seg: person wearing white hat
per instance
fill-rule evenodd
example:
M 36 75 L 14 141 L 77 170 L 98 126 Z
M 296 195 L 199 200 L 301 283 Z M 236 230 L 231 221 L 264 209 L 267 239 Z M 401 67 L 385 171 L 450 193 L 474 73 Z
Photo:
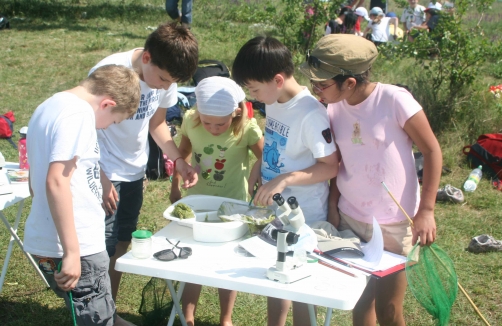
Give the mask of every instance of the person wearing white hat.
M 361 31 L 360 26 L 362 19 L 363 19 L 369 22 L 370 20 L 367 10 L 363 7 L 357 7 L 354 12 L 358 17 L 357 23 L 355 27 L 355 34 L 361 36 L 364 34 Z
M 181 128 L 182 139 L 179 148 L 182 158 L 193 166 L 199 175 L 199 182 L 193 187 L 187 190 L 187 195 L 211 195 L 237 199 L 247 201 L 249 166 L 249 148 L 260 161 L 261 160 L 264 140 L 263 134 L 255 119 L 247 120 L 247 109 L 244 103 L 245 95 L 242 89 L 233 80 L 223 77 L 209 77 L 202 80 L 197 86 L 195 92 L 197 100 L 197 110 L 190 110 L 185 114 Z M 182 298 L 184 315 L 189 325 L 193 325 L 195 311 L 202 285 L 186 283 Z M 230 326 L 233 307 L 237 292 L 223 289 L 219 289 L 220 299 L 220 324 Z M 181 199 L 180 185 L 181 177 L 177 172 L 173 178 L 170 200 L 173 203 Z
M 390 27 L 391 23 L 394 27 L 392 35 L 394 35 L 396 30 L 398 27 L 398 17 L 385 17 L 383 10 L 379 7 L 375 7 L 370 10 L 370 17 L 372 20 L 364 32 L 365 35 L 371 31 L 371 34 L 368 34 L 367 37 L 369 39 L 378 46 L 379 45 L 388 42 L 391 34 Z

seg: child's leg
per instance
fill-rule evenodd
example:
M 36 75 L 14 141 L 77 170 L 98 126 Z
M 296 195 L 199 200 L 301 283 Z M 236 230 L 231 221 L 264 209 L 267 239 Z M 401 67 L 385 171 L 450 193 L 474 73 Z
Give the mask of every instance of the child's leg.
M 268 321 L 267 326 L 282 326 L 285 324 L 291 301 L 277 298 L 267 297 L 267 307 Z
M 310 320 L 310 318 L 307 304 L 293 301 L 293 326 L 296 326 L 311 325 Z M 314 306 L 315 312 L 317 315 L 317 312 L 315 308 Z
M 194 326 L 194 318 L 196 310 L 197 304 L 201 291 L 202 286 L 198 284 L 186 283 L 182 295 L 182 311 L 185 317 L 188 326 Z
M 375 279 L 370 279 L 363 293 L 353 309 L 353 325 L 356 326 L 376 326 L 375 301 Z
M 230 290 L 224 289 L 219 288 L 218 290 L 220 303 L 220 325 L 225 326 L 232 326 L 232 313 L 236 298 L 237 295 L 237 291 Z
M 376 282 L 375 295 L 375 309 L 377 318 L 380 325 L 405 325 L 403 314 L 403 304 L 407 283 L 405 271 L 400 273 L 388 276 L 381 279 Z

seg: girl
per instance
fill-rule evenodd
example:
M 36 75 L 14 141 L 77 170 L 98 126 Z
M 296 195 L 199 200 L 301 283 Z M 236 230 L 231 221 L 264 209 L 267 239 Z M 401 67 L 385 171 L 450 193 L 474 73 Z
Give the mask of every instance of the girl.
M 328 220 L 340 230 L 351 229 L 364 241 L 369 241 L 372 234 L 372 217 L 377 218 L 383 233 L 385 250 L 406 256 L 419 237 L 422 245 L 430 245 L 436 240 L 436 226 L 434 218 L 434 207 L 442 166 L 441 150 L 422 108 L 404 88 L 369 81 L 369 71 L 378 54 L 374 44 L 363 38 L 350 35 L 336 34 L 323 37 L 300 69 L 311 81 L 314 90 L 324 103 L 328 103 L 328 112 L 339 155 L 340 166 L 338 176 L 330 181 L 329 213 Z M 377 320 L 382 325 L 405 325 L 403 314 L 403 301 L 407 284 L 405 273 L 400 273 L 377 280 L 371 279 L 353 311 L 353 325 L 375 325 Z M 423 184 L 421 197 L 412 152 L 413 142 L 424 155 Z M 407 220 L 382 186 L 384 181 L 405 210 L 414 218 L 414 229 L 410 228 Z
M 355 34 L 355 27 L 358 16 L 348 7 L 343 7 L 340 12 L 339 16 L 334 20 L 330 20 L 327 24 L 325 30 L 325 35 L 341 33 L 346 34 Z
M 377 46 L 381 44 L 389 42 L 390 30 L 390 25 L 394 25 L 393 31 L 392 35 L 395 35 L 398 27 L 398 18 L 396 17 L 391 18 L 385 16 L 382 9 L 378 7 L 375 7 L 370 10 L 370 19 L 372 20 L 364 32 L 368 39 L 372 41 Z M 371 30 L 371 34 L 367 34 L 370 32 Z
M 179 148 L 182 158 L 188 162 L 191 157 L 191 163 L 199 175 L 199 182 L 192 188 L 188 189 L 187 194 L 200 194 L 247 200 L 247 180 L 249 173 L 249 148 L 260 161 L 261 160 L 264 140 L 262 132 L 254 119 L 247 121 L 247 110 L 244 103 L 245 95 L 242 89 L 231 79 L 222 77 L 209 77 L 202 80 L 196 88 L 197 111 L 188 111 L 184 118 L 181 128 L 182 139 Z M 187 283 L 182 295 L 183 311 L 188 324 L 193 326 L 196 307 L 201 289 L 200 285 Z M 221 325 L 232 325 L 231 315 L 237 292 L 223 289 L 219 289 L 221 315 L 220 320 Z M 181 198 L 180 185 L 181 178 L 177 173 L 173 179 L 170 199 L 173 203 Z

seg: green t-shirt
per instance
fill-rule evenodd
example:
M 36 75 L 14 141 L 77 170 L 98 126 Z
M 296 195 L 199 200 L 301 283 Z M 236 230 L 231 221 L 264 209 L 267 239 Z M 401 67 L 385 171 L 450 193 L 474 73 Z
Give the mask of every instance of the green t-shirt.
M 230 127 L 225 133 L 218 136 L 214 136 L 205 129 L 201 123 L 195 127 L 194 117 L 196 112 L 192 110 L 186 113 L 181 128 L 181 134 L 189 139 L 192 145 L 192 154 L 191 163 L 197 172 L 199 177 L 198 183 L 187 191 L 188 195 L 200 194 L 218 196 L 243 200 L 247 200 L 247 179 L 249 175 L 249 147 L 256 144 L 263 136 L 262 132 L 257 124 L 255 119 L 248 120 L 242 131 L 242 137 L 239 143 L 239 138 L 234 136 Z

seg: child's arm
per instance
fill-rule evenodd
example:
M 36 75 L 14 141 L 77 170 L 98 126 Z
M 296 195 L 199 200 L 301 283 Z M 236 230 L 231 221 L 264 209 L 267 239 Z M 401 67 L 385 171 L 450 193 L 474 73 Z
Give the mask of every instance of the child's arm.
M 192 145 L 190 139 L 182 134 L 181 142 L 178 149 L 182 158 L 184 162 L 189 163 L 191 158 L 192 149 Z M 171 188 L 170 199 L 171 203 L 175 202 L 182 198 L 180 188 L 179 186 L 181 181 L 181 175 L 176 171 L 174 171 Z M 176 163 L 179 164 L 180 160 Z
M 257 184 L 259 188 L 261 185 L 261 166 L 262 156 L 264 144 L 264 137 L 261 137 L 256 144 L 249 146 L 252 151 L 257 159 L 251 170 L 248 181 L 248 192 L 252 197 L 254 190 L 254 185 Z
M 73 173 L 76 168 L 76 164 L 75 159 L 68 161 L 59 161 L 50 163 L 46 180 L 46 188 L 48 204 L 63 249 L 62 268 L 60 273 L 55 272 L 54 276 L 58 287 L 65 291 L 69 291 L 75 287 L 79 279 L 81 273 L 80 252 L 79 244 L 74 222 L 72 194 L 70 187 L 70 181 Z
M 166 111 L 168 109 L 162 108 L 158 108 L 154 115 L 152 117 L 149 123 L 149 129 L 152 136 L 155 141 L 165 154 L 173 161 L 180 157 L 182 157 L 171 137 L 169 129 L 165 121 Z M 189 164 L 179 159 L 176 164 L 176 169 L 181 175 L 184 181 L 183 188 L 189 188 L 197 184 L 198 176 L 196 172 Z
M 114 186 L 101 168 L 100 171 L 100 179 L 102 186 L 103 191 L 102 200 L 102 206 L 104 210 L 107 215 L 112 215 L 117 208 L 116 204 L 119 199 L 118 194 Z
M 281 193 L 285 188 L 289 186 L 308 185 L 317 183 L 331 179 L 337 175 L 338 171 L 338 161 L 336 156 L 336 152 L 334 152 L 328 156 L 316 159 L 317 162 L 311 167 L 301 170 L 283 174 L 278 176 L 260 187 L 255 195 L 254 204 L 266 206 L 272 205 L 273 201 L 272 198 L 274 194 Z
M 327 221 L 337 228 L 338 228 L 340 221 L 340 217 L 338 208 L 338 204 L 341 194 L 338 188 L 336 182 L 338 177 L 335 177 L 330 180 L 330 188 L 328 200 L 328 216 Z M 338 162 L 342 161 L 341 160 L 341 155 L 337 146 L 337 151 L 334 153 L 337 153 L 337 158 Z
M 436 240 L 436 225 L 434 217 L 434 212 L 437 190 L 439 186 L 442 168 L 442 156 L 441 149 L 438 142 L 431 129 L 424 112 L 421 110 L 409 119 L 407 121 L 404 126 L 405 131 L 415 143 L 424 156 L 424 161 L 421 200 L 418 211 L 413 219 L 414 223 L 412 243 L 415 244 L 420 236 L 421 245 L 430 245 Z

